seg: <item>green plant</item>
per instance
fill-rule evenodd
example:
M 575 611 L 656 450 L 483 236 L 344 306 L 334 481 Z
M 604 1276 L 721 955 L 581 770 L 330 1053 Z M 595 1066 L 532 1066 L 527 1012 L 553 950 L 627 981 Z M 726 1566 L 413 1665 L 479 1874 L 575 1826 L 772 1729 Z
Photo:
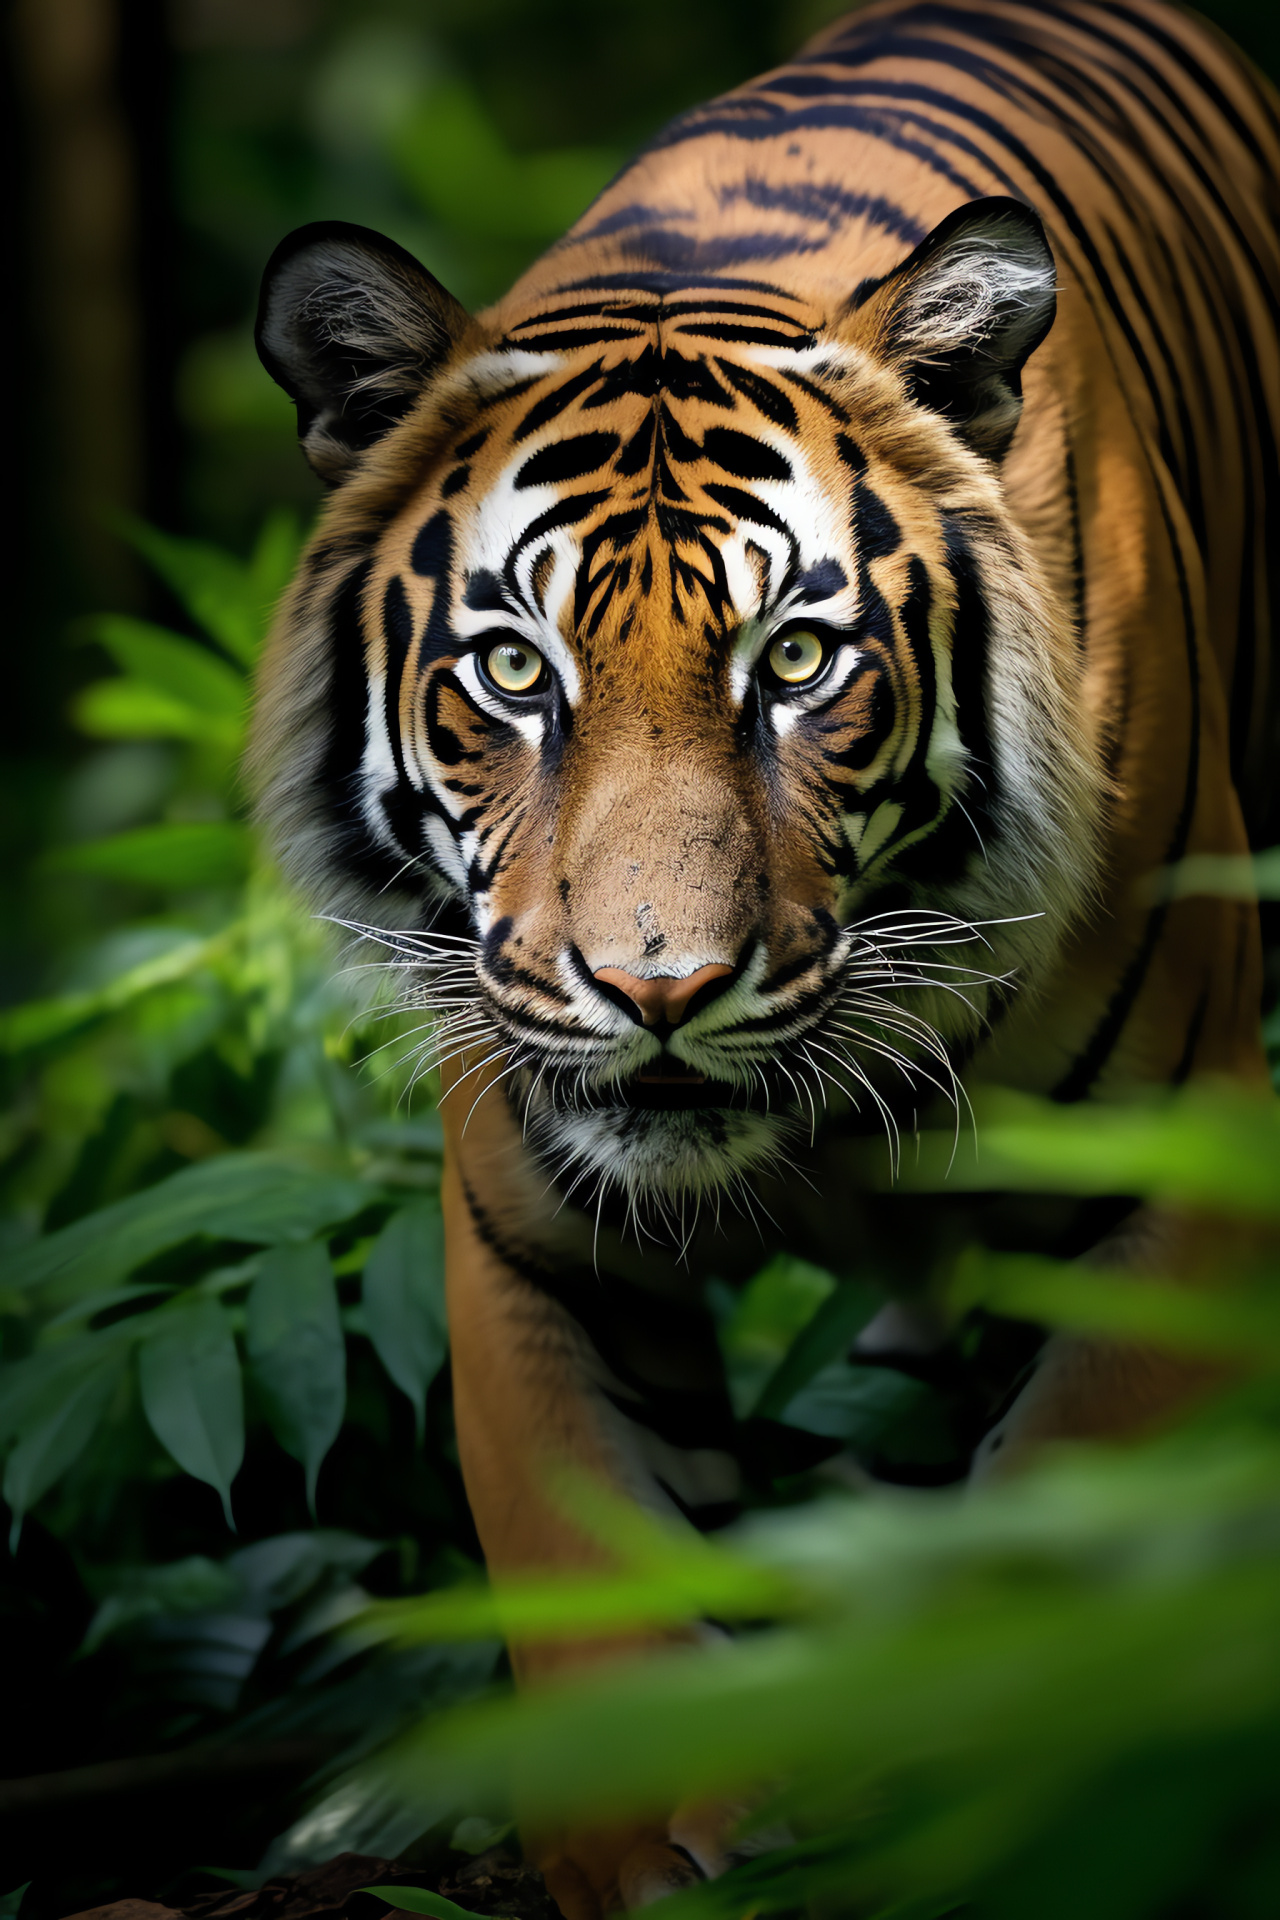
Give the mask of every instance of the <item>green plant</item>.
M 252 666 L 276 597 L 297 559 L 298 528 L 282 517 L 268 523 L 248 560 L 137 526 L 130 534 L 193 620 L 189 634 L 105 615 L 76 634 L 101 645 L 118 672 L 92 682 L 76 700 L 76 721 L 106 753 L 164 750 L 165 779 L 136 825 L 60 847 L 47 863 L 59 885 L 86 891 L 99 929 L 55 991 L 0 1014 L 0 1054 L 9 1094 L 2 1174 L 8 1215 L 0 1239 L 0 1447 L 12 1553 L 4 1591 L 22 1606 L 30 1527 L 69 1554 L 81 1590 L 101 1603 L 66 1684 L 99 1694 L 98 1718 L 51 1750 L 49 1765 L 185 1742 L 298 1736 L 318 1766 L 398 1729 L 427 1703 L 484 1683 L 498 1650 L 324 1655 L 332 1621 L 367 1598 L 351 1571 L 373 1561 L 376 1592 L 449 1584 L 472 1568 L 475 1550 L 452 1449 L 438 1195 L 441 1136 L 427 1087 L 407 1102 L 396 1034 L 345 971 L 330 930 L 301 909 L 255 852 L 237 777 Z M 37 1728 L 65 1669 L 27 1670 L 16 1649 L 8 1697 L 19 1727 Z M 254 1851 L 289 1823 L 297 1804 L 282 1793 Z M 351 1831 L 380 1831 L 368 1807 L 351 1811 Z M 263 1588 L 263 1553 L 289 1575 Z M 247 1548 L 227 1529 L 247 1525 Z

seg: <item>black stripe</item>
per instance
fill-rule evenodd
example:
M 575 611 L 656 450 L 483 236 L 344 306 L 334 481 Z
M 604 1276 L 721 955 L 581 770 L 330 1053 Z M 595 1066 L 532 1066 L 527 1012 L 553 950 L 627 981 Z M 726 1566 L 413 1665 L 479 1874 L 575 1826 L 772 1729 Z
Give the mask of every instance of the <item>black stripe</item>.
M 1150 911 L 1142 938 L 1093 1034 L 1066 1074 L 1051 1091 L 1050 1098 L 1068 1104 L 1086 1097 L 1106 1065 L 1141 991 L 1168 914 L 1168 902 L 1161 902 Z M 1162 862 L 1168 866 L 1181 859 L 1186 850 L 1197 798 L 1200 739 L 1200 682 L 1196 632 L 1185 563 L 1163 494 L 1156 479 L 1156 492 L 1175 569 L 1182 609 L 1190 704 L 1187 764 L 1182 805 Z

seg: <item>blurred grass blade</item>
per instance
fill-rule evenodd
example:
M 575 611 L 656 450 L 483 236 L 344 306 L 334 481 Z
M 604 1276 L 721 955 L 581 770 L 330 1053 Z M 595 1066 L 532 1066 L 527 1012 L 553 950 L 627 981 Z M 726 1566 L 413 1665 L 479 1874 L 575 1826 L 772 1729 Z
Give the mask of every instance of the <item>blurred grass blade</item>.
M 244 1457 L 244 1416 L 240 1366 L 228 1316 L 215 1300 L 183 1301 L 148 1317 L 139 1356 L 139 1380 L 144 1410 L 156 1436 L 183 1470 L 214 1488 L 220 1496 L 227 1524 L 234 1530 L 229 1490 Z
M 578 1638 L 604 1639 L 683 1627 L 702 1618 L 753 1619 L 791 1612 L 796 1604 L 794 1591 L 787 1582 L 732 1563 L 721 1570 L 674 1568 L 626 1575 L 569 1574 L 505 1580 L 491 1587 L 454 1587 L 416 1599 L 377 1603 L 352 1628 L 356 1640 L 390 1640 L 400 1645 L 498 1637 L 519 1643 Z
M 1139 898 L 1148 905 L 1196 896 L 1213 896 L 1252 900 L 1280 899 L 1280 846 L 1262 851 L 1227 855 L 1199 854 L 1191 855 L 1148 876 L 1139 890 Z
M 308 1507 L 314 1520 L 316 1479 L 321 1465 L 341 1428 L 346 1402 L 345 1346 L 334 1279 L 325 1245 L 315 1241 L 279 1245 L 263 1256 L 246 1304 L 246 1335 L 252 1377 L 263 1400 L 271 1427 L 284 1449 L 304 1466 Z
M 566 1471 L 552 1483 L 557 1502 L 605 1556 L 618 1563 L 618 1571 L 579 1571 L 504 1579 L 487 1586 L 465 1585 L 406 1600 L 375 1604 L 354 1626 L 356 1637 L 393 1639 L 400 1644 L 500 1636 L 520 1642 L 584 1636 L 605 1638 L 682 1627 L 701 1618 L 756 1619 L 793 1612 L 802 1599 L 792 1582 L 777 1571 L 756 1566 L 680 1525 L 664 1524 L 584 1474 Z
M 830 1827 L 858 1816 L 865 1890 L 929 1897 L 949 1888 L 953 1897 L 1038 1830 L 1082 1780 L 1124 1760 L 1231 1727 L 1264 1733 L 1280 1724 L 1280 1644 L 1274 1631 L 1280 1579 L 1269 1546 L 1279 1514 L 1272 1454 L 1267 1475 L 1234 1517 L 1178 1516 L 1183 1460 L 1170 1451 L 1155 1482 L 1146 1462 L 1130 1477 L 1121 1455 L 1099 1456 L 1075 1482 L 1055 1578 L 1055 1477 L 1043 1480 L 1046 1547 L 1020 1549 L 1016 1525 L 993 1530 L 1001 1510 L 1027 1511 L 1026 1491 L 933 1506 L 946 1520 L 951 1560 L 911 1565 L 931 1516 L 917 1496 L 886 1570 L 882 1500 L 868 1502 L 863 1581 L 850 1580 L 845 1607 L 801 1631 L 780 1628 L 713 1649 L 672 1651 L 516 1700 L 465 1711 L 410 1740 L 400 1753 L 404 1782 L 429 1793 L 443 1783 L 472 1796 L 512 1793 L 529 1821 L 626 1818 L 686 1798 L 742 1793 L 785 1777 L 787 1804 Z M 1132 1505 L 1157 1487 L 1159 1518 L 1128 1544 L 1106 1489 L 1125 1481 Z M 1091 1558 L 1078 1560 L 1095 1500 L 1103 1521 Z M 844 1530 L 856 1541 L 857 1520 L 846 1510 Z
M 253 852 L 250 831 L 237 821 L 159 824 L 131 829 L 105 838 L 54 849 L 44 863 L 56 871 L 76 872 L 167 889 L 189 890 L 212 886 L 231 886 L 245 879 Z
M 1002 1315 L 1124 1339 L 1130 1339 L 1186 1353 L 1237 1358 L 1263 1368 L 1280 1368 L 1280 1296 L 1269 1276 L 1261 1285 L 1205 1288 L 1172 1285 L 1148 1276 L 1025 1255 L 1000 1255 L 971 1247 L 958 1262 L 951 1288 L 952 1303 L 959 1312 L 980 1304 Z
M 444 1297 L 444 1249 L 442 1216 L 435 1199 L 416 1202 L 399 1210 L 385 1225 L 365 1264 L 362 1295 L 366 1323 L 374 1348 L 392 1380 L 407 1395 L 414 1409 L 416 1439 L 420 1446 L 424 1435 L 426 1394 L 449 1350 Z
M 1118 1106 L 1084 1103 L 1071 1107 L 1002 1089 L 983 1089 L 975 1096 L 976 1132 L 956 1144 L 950 1132 L 922 1133 L 917 1163 L 903 1162 L 899 1185 L 907 1191 L 971 1190 L 1124 1195 L 1256 1218 L 1280 1218 L 1280 1102 L 1245 1089 L 1196 1087 L 1157 1102 Z M 884 1186 L 884 1173 L 870 1153 L 864 1170 L 875 1185 Z

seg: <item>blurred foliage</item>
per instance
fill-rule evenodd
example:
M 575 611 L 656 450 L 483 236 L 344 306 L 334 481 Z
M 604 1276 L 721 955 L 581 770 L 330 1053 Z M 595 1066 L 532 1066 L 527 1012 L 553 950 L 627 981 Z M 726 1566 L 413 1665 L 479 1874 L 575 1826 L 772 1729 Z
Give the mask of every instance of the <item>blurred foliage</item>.
M 688 1799 L 755 1803 L 741 1835 L 747 1858 L 724 1878 L 674 1902 L 674 1917 L 802 1910 L 865 1916 L 1140 1917 L 1205 1915 L 1257 1920 L 1274 1912 L 1279 1861 L 1274 1814 L 1280 1767 L 1280 1293 L 1273 1238 L 1264 1260 L 1238 1272 L 1216 1270 L 1210 1293 L 1061 1263 L 1016 1261 L 969 1250 L 955 1269 L 953 1308 L 985 1303 L 1068 1331 L 1116 1333 L 1156 1349 L 1231 1358 L 1231 1383 L 1177 1432 L 1123 1448 L 1064 1447 L 1012 1482 L 937 1493 L 871 1486 L 752 1516 L 711 1543 L 675 1534 L 573 1481 L 558 1489 L 566 1512 L 596 1537 L 618 1571 L 554 1583 L 540 1579 L 375 1606 L 351 1631 L 407 1647 L 503 1630 L 523 1640 L 664 1630 L 708 1617 L 748 1627 L 731 1641 L 667 1651 L 531 1695 L 471 1706 L 417 1728 L 352 1775 L 366 1790 L 469 1799 L 540 1823 L 657 1815 Z M 1226 1213 L 1251 1179 L 1274 1207 L 1276 1153 L 1264 1126 L 1243 1177 L 1226 1172 L 1203 1197 Z M 1054 1141 L 1059 1115 L 1023 1109 L 1019 1132 L 1032 1157 Z M 1170 1110 L 1211 1145 L 1222 1109 L 1189 1100 Z M 1152 1120 L 1113 1114 L 1111 1134 L 1143 1156 Z M 840 1358 L 845 1393 L 858 1400 L 857 1367 Z M 785 1419 L 805 1424 L 803 1392 L 784 1407 Z
M 250 673 L 317 493 L 297 453 L 292 410 L 252 355 L 250 323 L 261 264 L 285 230 L 314 217 L 348 217 L 392 233 L 473 307 L 498 296 L 665 117 L 768 66 L 841 9 L 837 0 L 442 0 L 228 8 L 175 2 L 173 157 L 184 462 L 169 527 L 121 526 L 155 586 L 147 607 L 79 620 L 71 635 L 78 758 L 63 776 L 26 763 L 13 778 L 12 844 L 35 878 L 12 914 L 31 991 L 1 1013 L 0 1441 L 10 1554 L 0 1584 L 0 1685 L 15 1776 L 126 1759 L 288 1751 L 277 1772 L 191 1820 L 211 1788 L 157 1801 L 158 1779 L 103 1804 L 0 1819 L 1 1912 L 42 1920 L 128 1892 L 175 1899 L 201 1860 L 256 1878 L 355 1848 L 387 1856 L 437 1842 L 473 1851 L 524 1812 L 659 1807 L 685 1791 L 753 1790 L 791 1840 L 689 1903 L 734 1914 L 799 1907 L 869 1915 L 1256 1916 L 1275 1907 L 1280 1316 L 1269 1254 L 1194 1292 L 1041 1259 L 959 1249 L 949 1274 L 956 1357 L 978 1371 L 1012 1324 L 1078 1327 L 1231 1363 L 1237 1379 L 1185 1434 L 1117 1452 L 1079 1449 L 1012 1486 L 970 1494 L 875 1487 L 869 1475 L 954 1481 L 973 1442 L 973 1411 L 948 1382 L 848 1358 L 854 1337 L 883 1301 L 874 1276 L 773 1259 L 741 1294 L 709 1281 L 737 1415 L 775 1463 L 755 1476 L 761 1507 L 723 1545 L 667 1535 L 578 1481 L 557 1493 L 617 1568 L 592 1579 L 487 1588 L 457 1471 L 441 1282 L 440 1133 L 427 1085 L 408 1103 L 408 1018 L 385 1014 L 255 852 L 237 775 Z M 1208 1092 L 1125 1112 L 1048 1110 L 1011 1094 L 988 1097 L 974 1143 L 924 1137 L 910 1187 L 1168 1197 L 1258 1226 L 1278 1212 L 1276 1111 Z M 531 1701 L 507 1701 L 498 1638 L 675 1627 L 704 1614 L 739 1625 L 737 1639 Z M 1189 863 L 1151 880 L 1152 896 L 1278 887 L 1275 851 L 1248 867 Z M 1271 11 L 1225 0 L 1209 10 L 1266 62 L 1280 55 Z M 778 1467 L 780 1432 L 816 1467 Z

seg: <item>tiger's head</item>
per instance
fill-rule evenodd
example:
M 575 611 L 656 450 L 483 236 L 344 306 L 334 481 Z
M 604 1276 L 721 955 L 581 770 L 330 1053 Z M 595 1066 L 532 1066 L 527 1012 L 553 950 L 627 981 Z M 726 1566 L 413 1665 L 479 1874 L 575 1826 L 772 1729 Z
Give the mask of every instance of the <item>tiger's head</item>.
M 265 277 L 257 338 L 266 366 L 296 402 L 304 452 L 333 491 L 277 625 L 260 687 L 253 761 L 263 813 L 287 866 L 329 911 L 388 940 L 468 1062 L 497 1062 L 531 1141 L 563 1179 L 671 1209 L 740 1180 L 832 1107 L 895 1121 L 950 1079 L 1010 989 L 1043 978 L 1087 892 L 1097 793 L 1072 712 L 1072 634 L 1005 502 L 999 465 L 1020 417 L 1022 366 L 1053 323 L 1055 268 L 1037 216 L 1019 202 L 989 199 L 959 209 L 887 276 L 863 283 L 832 313 L 767 284 L 638 270 L 575 280 L 472 320 L 410 255 L 366 230 L 333 223 L 301 229 L 277 249 Z

